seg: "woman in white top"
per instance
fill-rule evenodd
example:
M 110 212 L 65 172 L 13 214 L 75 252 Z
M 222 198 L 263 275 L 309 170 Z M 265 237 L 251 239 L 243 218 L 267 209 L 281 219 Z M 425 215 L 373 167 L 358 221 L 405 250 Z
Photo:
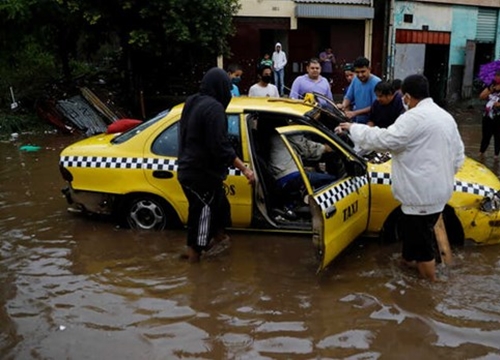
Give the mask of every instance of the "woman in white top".
M 267 66 L 261 66 L 259 70 L 258 76 L 259 80 L 257 83 L 250 87 L 248 97 L 273 97 L 280 98 L 279 92 L 276 86 L 270 83 L 272 78 L 272 71 L 271 67 Z

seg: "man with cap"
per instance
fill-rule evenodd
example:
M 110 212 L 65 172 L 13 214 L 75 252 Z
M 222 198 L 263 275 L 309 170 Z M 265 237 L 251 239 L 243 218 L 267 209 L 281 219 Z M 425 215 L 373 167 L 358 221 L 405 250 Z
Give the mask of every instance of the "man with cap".
M 238 168 L 251 184 L 255 181 L 254 173 L 238 158 L 234 149 L 228 139 L 227 122 L 225 110 L 231 99 L 231 82 L 227 73 L 220 68 L 212 68 L 205 75 L 202 80 L 199 93 L 189 97 L 184 106 L 179 125 L 178 178 L 189 204 L 187 244 L 187 253 L 183 257 L 192 263 L 199 261 L 201 253 L 209 249 L 211 238 L 214 244 L 225 237 L 224 228 L 230 225 L 230 205 L 226 197 L 223 185 L 230 165 Z
M 281 43 L 277 42 L 275 46 L 275 50 L 273 53 L 272 58 L 274 70 L 274 76 L 275 84 L 279 91 L 281 97 L 284 93 L 284 69 L 287 63 L 286 53 L 282 50 Z

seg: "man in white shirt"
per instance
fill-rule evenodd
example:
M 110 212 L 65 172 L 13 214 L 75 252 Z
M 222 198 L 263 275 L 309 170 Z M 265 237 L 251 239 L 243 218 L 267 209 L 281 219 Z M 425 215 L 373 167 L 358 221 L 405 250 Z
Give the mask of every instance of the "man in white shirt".
M 279 91 L 281 97 L 284 93 L 284 68 L 287 64 L 287 60 L 286 53 L 282 50 L 281 43 L 277 42 L 275 46 L 275 50 L 273 53 L 272 58 L 274 70 L 274 76 L 275 84 Z
M 348 123 L 341 123 L 337 131 L 349 130 L 353 141 L 362 148 L 380 151 L 390 151 L 392 155 L 392 191 L 395 198 L 400 201 L 403 217 L 400 229 L 403 233 L 403 262 L 408 265 L 415 265 L 422 276 L 432 281 L 437 281 L 435 272 L 436 244 L 434 226 L 452 194 L 454 186 L 454 175 L 462 165 L 464 160 L 464 147 L 455 121 L 451 115 L 434 103 L 429 94 L 429 83 L 423 75 L 410 75 L 402 83 L 403 100 L 409 110 L 399 116 L 393 124 L 387 128 L 370 127 L 364 124 Z
M 261 66 L 258 73 L 259 81 L 255 84 L 250 87 L 248 97 L 272 97 L 279 98 L 280 96 L 278 90 L 276 86 L 270 83 L 272 79 L 272 71 L 271 67 L 267 66 Z

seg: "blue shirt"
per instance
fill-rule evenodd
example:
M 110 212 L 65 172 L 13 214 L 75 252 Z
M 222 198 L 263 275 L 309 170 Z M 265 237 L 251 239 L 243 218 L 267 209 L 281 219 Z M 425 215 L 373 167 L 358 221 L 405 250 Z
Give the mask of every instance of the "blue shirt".
M 231 93 L 233 97 L 239 97 L 240 95 L 239 88 L 234 84 L 232 84 L 232 86 Z
M 354 78 L 349 87 L 347 93 L 345 97 L 352 103 L 354 103 L 353 110 L 363 109 L 369 107 L 373 104 L 376 99 L 376 95 L 374 89 L 377 83 L 381 81 L 380 78 L 372 74 L 369 78 L 365 83 L 361 82 L 357 77 Z M 357 123 L 362 123 L 366 124 L 369 120 L 369 114 L 358 115 L 352 120 Z

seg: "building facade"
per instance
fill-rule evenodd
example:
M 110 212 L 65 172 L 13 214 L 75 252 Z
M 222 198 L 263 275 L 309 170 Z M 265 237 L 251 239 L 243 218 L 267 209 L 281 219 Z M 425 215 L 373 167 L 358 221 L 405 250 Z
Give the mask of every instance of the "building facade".
M 384 19 L 386 1 L 381 1 L 382 6 L 376 7 L 373 0 L 240 0 L 241 8 L 234 20 L 237 34 L 230 40 L 231 58 L 224 58 L 224 64 L 236 62 L 243 66 L 244 74 L 241 89 L 245 93 L 251 84 L 256 81 L 256 70 L 259 62 L 265 53 L 273 54 L 275 43 L 280 42 L 288 58 L 285 79 L 286 86 L 290 87 L 295 77 L 304 73 L 304 63 L 312 57 L 316 57 L 327 47 L 331 47 L 337 61 L 337 67 L 334 71 L 333 88 L 334 93 L 341 93 L 346 83 L 341 69 L 344 63 L 351 62 L 358 56 L 365 56 L 371 59 L 374 72 L 382 75 L 387 47 L 384 41 Z
M 389 37 L 388 42 L 392 45 L 388 47 L 386 76 L 390 78 L 402 78 L 413 73 L 424 73 L 432 84 L 432 96 L 439 102 L 452 102 L 473 96 L 473 83 L 478 73 L 480 65 L 500 58 L 500 0 L 445 1 L 415 0 L 391 0 L 390 7 Z
M 313 57 L 317 57 L 325 47 L 331 47 L 337 59 L 337 69 L 333 72 L 333 94 L 341 94 L 346 84 L 341 68 L 344 63 L 351 62 L 358 56 L 367 56 L 371 61 L 372 73 L 388 79 L 403 78 L 409 74 L 424 73 L 432 84 L 432 96 L 440 103 L 455 101 L 473 96 L 474 80 L 477 76 L 480 65 L 500 58 L 500 0 L 240 0 L 241 7 L 234 19 L 236 34 L 230 41 L 231 56 L 223 60 L 223 66 L 235 61 L 244 67 L 244 76 L 240 88 L 244 94 L 255 81 L 258 63 L 265 53 L 272 54 L 276 42 L 280 42 L 288 57 L 285 80 L 286 86 L 290 87 L 295 77 L 304 73 L 304 62 Z

